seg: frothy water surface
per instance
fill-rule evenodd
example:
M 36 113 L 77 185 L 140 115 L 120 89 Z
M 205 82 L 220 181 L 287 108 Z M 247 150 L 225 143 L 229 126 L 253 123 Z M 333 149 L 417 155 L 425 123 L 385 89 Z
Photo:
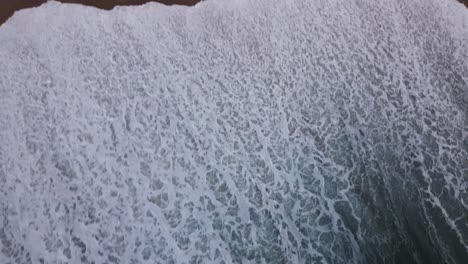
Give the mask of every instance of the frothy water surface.
M 453 0 L 376 0 L 330 1 L 308 0 L 210 1 L 191 7 L 167 7 L 157 4 L 103 11 L 88 7 L 51 2 L 36 9 L 21 11 L 0 28 L 0 263 L 468 263 L 468 11 Z

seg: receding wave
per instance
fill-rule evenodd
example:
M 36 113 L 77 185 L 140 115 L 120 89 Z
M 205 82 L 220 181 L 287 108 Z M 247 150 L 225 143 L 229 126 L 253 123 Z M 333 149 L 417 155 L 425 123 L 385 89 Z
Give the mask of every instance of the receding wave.
M 210 0 L 193 7 L 167 7 L 157 4 L 120 8 L 109 11 L 51 2 L 35 9 L 19 11 L 0 28 L 0 263 L 468 263 L 468 10 L 453 0 L 354 0 L 350 1 L 264 0 Z

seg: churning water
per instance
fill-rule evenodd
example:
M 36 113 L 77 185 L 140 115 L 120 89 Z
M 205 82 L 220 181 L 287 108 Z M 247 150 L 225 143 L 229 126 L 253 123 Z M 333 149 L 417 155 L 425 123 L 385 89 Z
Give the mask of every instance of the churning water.
M 166 7 L 156 4 L 103 11 L 88 7 L 51 2 L 36 9 L 20 11 L 0 27 L 0 263 L 468 263 L 468 10 L 452 0 L 271 0 L 210 0 L 193 7 Z

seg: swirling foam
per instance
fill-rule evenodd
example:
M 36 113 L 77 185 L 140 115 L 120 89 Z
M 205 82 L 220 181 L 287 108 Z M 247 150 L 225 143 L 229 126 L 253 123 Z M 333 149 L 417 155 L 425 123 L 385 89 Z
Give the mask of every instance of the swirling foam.
M 50 2 L 34 10 L 20 11 L 0 29 L 0 263 L 461 263 L 468 259 L 468 11 L 452 0 L 395 0 L 311 1 L 302 0 L 210 1 L 189 8 L 148 4 L 142 7 L 118 8 L 109 12 L 87 7 Z

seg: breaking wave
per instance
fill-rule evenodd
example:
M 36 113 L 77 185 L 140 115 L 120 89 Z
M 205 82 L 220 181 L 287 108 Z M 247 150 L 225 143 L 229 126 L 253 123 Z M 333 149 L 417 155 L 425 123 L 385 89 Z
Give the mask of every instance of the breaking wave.
M 263 1 L 211 1 L 189 8 L 153 4 L 104 12 L 93 8 L 50 2 L 35 10 L 20 11 L 0 29 L 0 263 L 462 263 L 468 260 L 468 51 L 468 11 L 454 1 L 443 0 Z

